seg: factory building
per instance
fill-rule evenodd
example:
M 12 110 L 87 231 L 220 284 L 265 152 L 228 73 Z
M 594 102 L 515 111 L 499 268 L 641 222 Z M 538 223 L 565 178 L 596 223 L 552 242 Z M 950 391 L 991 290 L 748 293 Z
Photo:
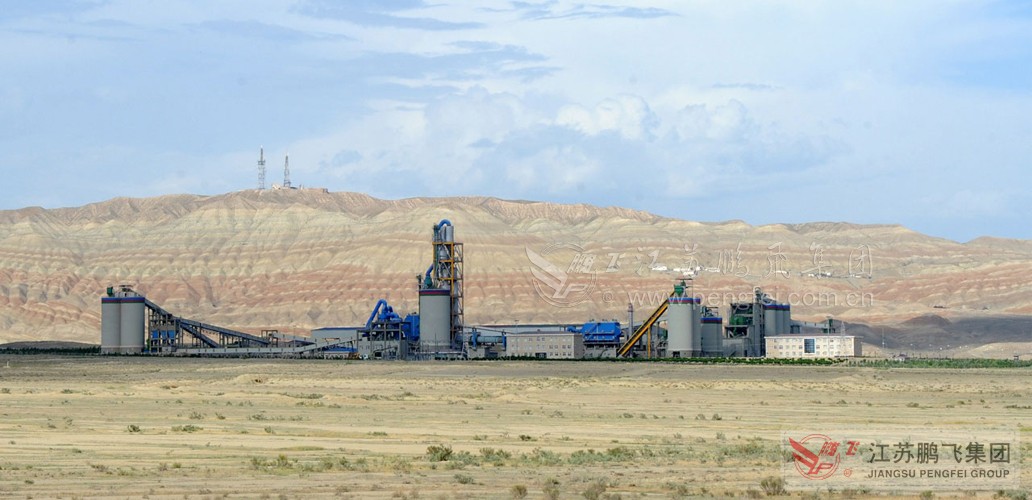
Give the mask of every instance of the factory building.
M 544 359 L 579 359 L 583 357 L 585 352 L 584 338 L 582 334 L 568 331 L 559 331 L 543 332 L 528 332 L 506 335 L 506 357 L 534 357 Z
M 749 302 L 731 303 L 728 309 L 728 322 L 725 328 L 725 337 L 729 339 L 742 339 L 745 350 L 745 355 L 751 357 L 762 357 L 766 355 L 765 337 L 792 333 L 791 309 L 789 305 L 778 303 L 756 287 L 753 300 Z
M 862 351 L 860 339 L 854 336 L 836 335 L 778 335 L 765 337 L 767 358 L 822 358 L 861 357 Z

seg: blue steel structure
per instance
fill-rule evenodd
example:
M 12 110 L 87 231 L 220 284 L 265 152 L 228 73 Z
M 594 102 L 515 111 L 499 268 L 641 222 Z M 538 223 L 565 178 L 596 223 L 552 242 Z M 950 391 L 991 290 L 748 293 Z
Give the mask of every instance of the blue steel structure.
M 408 342 L 404 335 L 402 326 L 404 321 L 384 299 L 380 299 L 374 306 L 365 325 L 359 329 L 361 337 L 369 343 L 369 356 L 379 359 L 403 359 L 408 351 Z
M 584 323 L 582 326 L 571 326 L 567 327 L 567 331 L 582 334 L 584 341 L 586 347 L 597 346 L 611 346 L 620 344 L 621 330 L 620 322 L 615 321 L 592 321 Z

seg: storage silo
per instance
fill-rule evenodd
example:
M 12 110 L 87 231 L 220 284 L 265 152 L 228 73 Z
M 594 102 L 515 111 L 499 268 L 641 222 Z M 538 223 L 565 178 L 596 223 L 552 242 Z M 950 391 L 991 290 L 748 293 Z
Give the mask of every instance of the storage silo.
M 692 357 L 695 344 L 699 342 L 697 338 L 696 325 L 698 321 L 698 312 L 695 298 L 673 296 L 668 299 L 667 319 L 668 323 L 667 355 L 671 357 Z
M 691 345 L 692 349 L 691 357 L 700 357 L 702 353 L 701 321 L 702 309 L 701 300 L 698 298 L 693 298 L 691 306 L 692 314 L 692 319 L 691 323 L 692 327 Z
M 419 291 L 419 343 L 421 352 L 438 352 L 450 350 L 451 342 L 450 336 L 451 328 L 450 322 L 451 314 L 451 298 L 449 289 L 424 289 Z
M 120 307 L 120 332 L 119 351 L 125 353 L 138 353 L 143 351 L 145 336 L 145 299 L 141 296 L 122 297 Z
M 101 338 L 101 353 L 106 354 L 119 352 L 120 342 L 121 304 L 121 298 L 117 297 L 102 297 Z
M 706 315 L 701 318 L 701 334 L 702 356 L 723 356 L 723 351 L 722 318 L 714 315 Z
M 781 308 L 780 315 L 781 325 L 780 329 L 783 334 L 791 334 L 791 306 L 788 304 L 783 304 Z
M 764 324 L 764 336 L 773 336 L 781 333 L 780 308 L 778 304 L 775 303 L 763 304 Z

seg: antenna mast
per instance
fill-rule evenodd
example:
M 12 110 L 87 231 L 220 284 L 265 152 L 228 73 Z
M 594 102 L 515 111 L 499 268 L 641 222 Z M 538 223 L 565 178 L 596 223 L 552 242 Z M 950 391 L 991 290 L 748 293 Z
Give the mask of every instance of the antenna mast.
M 289 165 L 289 154 L 287 154 L 285 158 L 284 172 L 284 176 L 283 187 L 286 188 L 291 188 L 290 174 Z
M 263 147 L 260 147 L 260 156 L 257 164 L 258 172 L 258 190 L 265 190 L 265 177 L 266 171 Z

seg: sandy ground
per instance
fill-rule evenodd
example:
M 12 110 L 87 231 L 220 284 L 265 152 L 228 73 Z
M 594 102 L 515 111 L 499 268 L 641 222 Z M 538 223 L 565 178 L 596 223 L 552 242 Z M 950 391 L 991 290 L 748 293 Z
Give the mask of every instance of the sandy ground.
M 514 498 L 525 488 L 528 498 L 544 498 L 557 490 L 560 498 L 607 498 L 667 498 L 759 495 L 761 479 L 781 475 L 780 431 L 865 424 L 893 426 L 1012 425 L 1021 429 L 1024 456 L 1032 454 L 1032 369 L 957 370 L 768 366 L 693 366 L 643 363 L 535 362 L 434 363 L 78 357 L 0 355 L 0 497 L 86 498 Z M 448 460 L 434 461 L 427 448 L 451 448 Z M 1032 471 L 1023 468 L 1022 487 L 1032 487 Z

